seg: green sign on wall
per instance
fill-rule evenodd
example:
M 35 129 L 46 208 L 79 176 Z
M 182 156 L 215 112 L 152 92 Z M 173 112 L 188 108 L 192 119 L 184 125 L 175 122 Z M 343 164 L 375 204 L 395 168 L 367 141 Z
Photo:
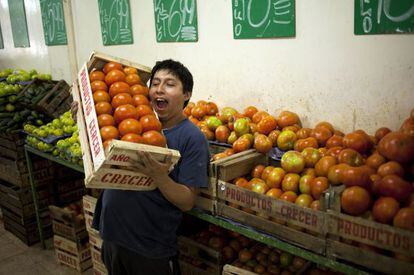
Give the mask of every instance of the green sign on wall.
M 263 38 L 286 37 L 290 37 L 295 36 L 295 0 L 232 0 L 233 20 L 233 34 L 235 39 Z
M 67 45 L 67 39 L 62 1 L 63 0 L 40 0 L 40 3 L 42 18 L 44 34 L 46 45 L 50 46 L 55 45 Z
M 355 12 L 354 33 L 358 35 L 373 34 L 407 33 L 414 33 L 414 0 L 355 0 Z
M 98 0 L 101 29 L 103 44 L 106 45 L 132 44 L 133 40 L 130 11 L 130 5 L 129 0 Z
M 198 42 L 198 36 L 197 7 L 196 0 L 154 0 L 154 8 L 155 20 L 156 36 L 157 42 Z
M 26 17 L 25 11 L 24 0 L 8 0 L 10 18 L 11 22 L 11 26 L 13 39 L 15 47 L 29 47 L 30 45 L 27 26 Z
M 1 24 L 0 26 L 0 49 L 4 49 L 4 46 L 2 33 Z

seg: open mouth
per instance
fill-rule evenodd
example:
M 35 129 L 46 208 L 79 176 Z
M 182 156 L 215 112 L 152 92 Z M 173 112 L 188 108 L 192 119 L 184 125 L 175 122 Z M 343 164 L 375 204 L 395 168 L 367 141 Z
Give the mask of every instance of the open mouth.
M 164 99 L 159 98 L 155 100 L 155 102 L 157 109 L 161 110 L 166 109 L 168 105 L 168 101 Z

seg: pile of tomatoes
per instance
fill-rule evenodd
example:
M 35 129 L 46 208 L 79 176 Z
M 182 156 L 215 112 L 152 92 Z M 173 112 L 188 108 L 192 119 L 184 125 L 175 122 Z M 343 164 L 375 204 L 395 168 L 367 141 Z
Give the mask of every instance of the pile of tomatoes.
M 305 207 L 319 208 L 320 194 L 331 186 L 344 185 L 345 189 L 341 195 L 341 212 L 356 216 L 366 216 L 378 222 L 392 225 L 414 231 L 414 109 L 396 132 L 384 127 L 379 128 L 374 135 L 369 135 L 363 129 L 344 134 L 328 122 L 320 122 L 313 128 L 302 127 L 299 115 L 289 111 L 283 111 L 276 117 L 251 105 L 241 113 L 229 106 L 219 110 L 213 102 L 199 101 L 195 104 L 191 102 L 184 111 L 191 121 L 199 126 L 208 139 L 233 144 L 232 149 L 215 155 L 213 161 L 253 147 L 258 151 L 264 153 L 276 146 L 283 151 L 288 151 L 282 159 L 281 167 L 257 166 L 250 176 L 235 179 L 234 183 L 250 190 L 295 203 Z
M 102 140 L 105 148 L 111 140 L 118 139 L 125 141 L 165 147 L 166 143 L 166 139 L 161 132 L 162 126 L 150 105 L 148 97 L 149 91 L 147 87 L 143 84 L 136 68 L 130 67 L 124 67 L 121 63 L 109 62 L 104 65 L 103 70 L 93 69 L 89 75 L 91 88 L 93 93 L 93 98 Z

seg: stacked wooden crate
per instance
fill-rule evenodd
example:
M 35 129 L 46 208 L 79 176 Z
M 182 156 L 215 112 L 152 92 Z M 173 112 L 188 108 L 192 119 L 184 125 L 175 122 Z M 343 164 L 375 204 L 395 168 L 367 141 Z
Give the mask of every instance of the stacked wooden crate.
M 231 183 L 233 179 L 250 174 L 252 169 L 259 164 L 268 165 L 269 161 L 265 155 L 253 151 L 245 154 L 239 154 L 239 157 L 225 161 L 217 165 L 216 169 L 217 187 L 217 202 L 216 215 L 228 218 L 249 226 L 258 230 L 267 232 L 281 239 L 312 251 L 319 254 L 325 254 L 326 243 L 325 212 L 302 207 L 295 204 L 281 200 L 243 188 L 237 186 Z M 324 204 L 324 199 L 321 199 L 321 203 Z
M 18 134 L 0 135 L 0 194 L 1 198 L 0 203 L 2 210 L 5 229 L 12 233 L 28 245 L 36 243 L 40 240 L 37 226 L 36 213 L 35 207 L 33 201 L 33 195 L 30 184 L 30 178 L 24 151 L 24 137 Z M 47 207 L 53 200 L 51 196 L 50 184 L 53 176 L 53 167 L 51 161 L 41 158 L 33 157 L 32 161 L 34 182 L 37 189 L 37 195 L 39 202 L 39 212 L 43 227 L 43 235 L 45 238 L 52 236 L 51 223 Z
M 414 268 L 414 233 L 408 230 L 377 222 L 371 219 L 367 219 L 360 217 L 356 217 L 341 213 L 340 198 L 345 186 L 339 186 L 333 190 L 327 215 L 327 230 L 328 234 L 327 245 L 327 256 L 333 258 L 350 262 L 375 271 L 387 274 L 413 274 Z
M 66 265 L 77 270 L 77 271 L 82 272 L 91 267 L 92 263 L 91 258 L 91 253 L 89 245 L 89 237 L 85 225 L 85 220 L 82 213 L 81 202 L 75 204 L 71 204 L 67 207 L 62 208 L 54 206 L 49 206 L 51 217 L 52 217 L 54 238 L 53 239 L 55 248 L 55 252 L 58 262 L 64 265 Z
M 83 207 L 85 219 L 86 226 L 89 236 L 90 247 L 91 251 L 94 274 L 107 274 L 107 271 L 101 257 L 102 240 L 99 235 L 98 231 L 92 228 L 92 224 L 93 216 L 95 210 L 97 199 L 88 195 L 83 197 Z

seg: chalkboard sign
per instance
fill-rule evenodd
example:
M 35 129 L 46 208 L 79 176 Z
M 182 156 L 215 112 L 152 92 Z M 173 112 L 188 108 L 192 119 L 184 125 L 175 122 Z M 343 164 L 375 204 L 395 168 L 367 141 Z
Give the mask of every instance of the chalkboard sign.
M 98 0 L 100 19 L 103 44 L 106 45 L 132 44 L 133 40 L 130 10 L 130 5 L 129 0 Z
M 55 45 L 67 45 L 67 39 L 63 9 L 62 0 L 40 0 L 40 3 L 42 18 L 44 34 L 46 45 L 50 46 Z
M 232 0 L 233 20 L 233 33 L 235 39 L 263 38 L 286 37 L 290 37 L 295 36 L 295 0 Z
M 407 33 L 414 33 L 414 0 L 355 0 L 355 12 L 354 33 L 358 35 L 373 34 Z
M 11 22 L 12 34 L 15 47 L 29 47 L 30 45 L 27 26 L 26 19 L 24 0 L 8 0 L 10 18 Z
M 196 0 L 154 0 L 155 25 L 157 42 L 198 42 L 198 37 L 197 7 Z
M 2 33 L 1 24 L 0 26 L 0 49 L 4 49 L 4 46 Z

